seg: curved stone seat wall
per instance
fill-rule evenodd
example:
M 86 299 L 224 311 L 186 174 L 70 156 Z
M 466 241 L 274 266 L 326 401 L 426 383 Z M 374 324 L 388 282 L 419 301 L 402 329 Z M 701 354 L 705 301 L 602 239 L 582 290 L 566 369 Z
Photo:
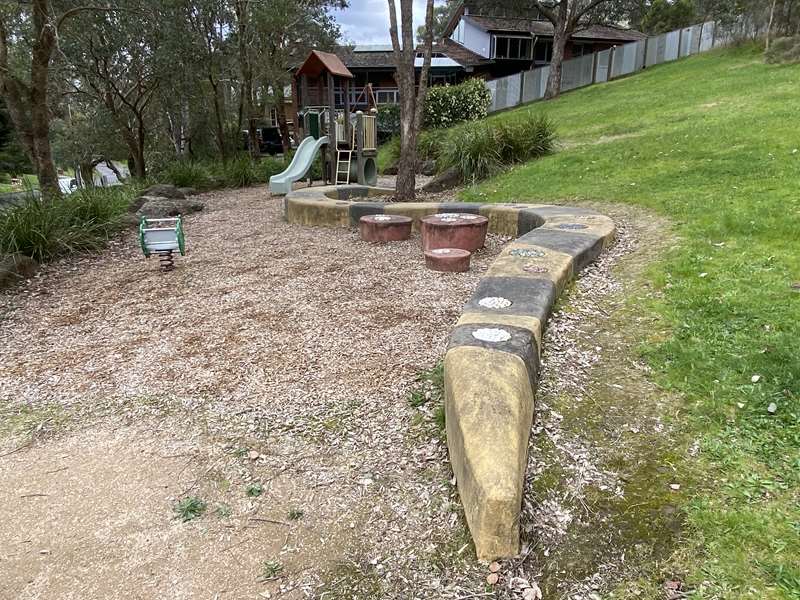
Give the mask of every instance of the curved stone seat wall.
M 444 362 L 447 441 L 451 462 L 478 558 L 487 560 L 517 555 L 519 543 L 519 516 L 527 457 L 528 440 L 534 413 L 534 399 L 538 378 L 542 331 L 557 298 L 568 281 L 602 252 L 612 242 L 616 228 L 612 220 L 590 209 L 538 204 L 408 203 L 386 203 L 362 199 L 393 191 L 357 186 L 340 187 L 329 186 L 293 191 L 284 198 L 285 215 L 288 222 L 314 226 L 356 227 L 361 216 L 373 214 L 397 214 L 413 218 L 416 230 L 422 217 L 443 212 L 480 214 L 489 218 L 489 232 L 516 238 L 503 249 L 480 281 L 451 334 Z

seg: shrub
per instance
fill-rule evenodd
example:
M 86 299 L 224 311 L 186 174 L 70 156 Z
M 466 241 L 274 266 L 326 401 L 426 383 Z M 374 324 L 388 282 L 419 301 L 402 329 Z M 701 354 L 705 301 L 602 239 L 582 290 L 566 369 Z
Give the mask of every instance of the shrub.
M 501 154 L 496 141 L 495 129 L 486 122 L 477 122 L 454 130 L 448 137 L 447 142 L 443 145 L 440 157 L 440 166 L 444 168 L 456 168 L 461 174 L 464 181 L 475 181 L 486 178 L 500 171 L 502 167 Z
M 48 202 L 30 196 L 24 202 L 0 213 L 0 253 L 21 253 L 41 262 L 74 252 L 96 251 L 102 248 L 112 234 L 121 227 L 121 218 L 126 212 L 131 200 L 140 190 L 132 186 L 116 186 L 111 188 L 101 188 L 82 190 L 60 200 Z
M 208 167 L 200 162 L 192 161 L 175 161 L 167 165 L 160 178 L 167 182 L 178 187 L 193 187 L 202 190 L 213 187 L 211 178 Z
M 494 121 L 487 121 L 465 124 L 452 130 L 441 145 L 438 165 L 442 168 L 458 168 L 465 182 L 474 182 L 491 176 L 516 163 L 521 163 L 538 158 L 552 152 L 555 140 L 555 134 L 552 124 L 545 116 L 528 116 L 504 122 Z
M 285 168 L 284 160 L 271 157 L 265 157 L 254 163 L 247 154 L 238 156 L 225 163 L 218 161 L 176 161 L 167 165 L 156 178 L 161 181 L 180 187 L 192 187 L 202 190 L 206 190 L 218 188 L 238 188 L 261 183 L 267 183 L 272 175 L 279 173 Z
M 400 130 L 400 106 L 396 104 L 384 104 L 379 107 L 376 122 L 377 131 L 380 133 L 393 136 L 399 134 Z
M 776 38 L 765 52 L 765 62 L 772 64 L 788 64 L 800 62 L 800 35 L 792 37 Z
M 435 86 L 428 89 L 425 101 L 424 126 L 428 128 L 445 128 L 462 121 L 476 120 L 486 118 L 491 101 L 491 94 L 482 79 L 470 79 L 458 85 L 448 86 Z
M 532 116 L 528 115 L 524 118 L 503 121 L 496 126 L 496 136 L 502 162 L 506 165 L 525 162 L 541 157 L 552 152 L 555 140 L 554 128 L 550 121 L 542 115 Z

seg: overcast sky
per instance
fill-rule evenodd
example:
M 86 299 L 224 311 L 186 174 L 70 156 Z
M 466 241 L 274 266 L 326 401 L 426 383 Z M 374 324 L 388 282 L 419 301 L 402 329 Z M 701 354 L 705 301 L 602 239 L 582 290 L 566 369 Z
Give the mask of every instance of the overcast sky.
M 387 0 L 349 0 L 350 7 L 342 11 L 334 11 L 334 15 L 342 30 L 344 41 L 359 44 L 391 44 L 389 33 L 389 13 Z M 414 0 L 414 18 L 415 28 L 424 21 L 425 0 Z M 395 3 L 399 6 L 399 1 Z

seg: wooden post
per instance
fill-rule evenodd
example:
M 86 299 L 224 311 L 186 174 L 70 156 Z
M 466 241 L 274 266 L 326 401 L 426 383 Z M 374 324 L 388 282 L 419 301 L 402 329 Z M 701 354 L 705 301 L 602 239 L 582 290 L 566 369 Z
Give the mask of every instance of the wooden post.
M 364 115 L 362 111 L 356 111 L 356 141 L 357 163 L 357 179 L 359 184 L 366 185 L 366 181 L 363 181 L 364 165 L 364 158 L 363 154 L 365 142 L 364 119 Z
M 348 142 L 349 147 L 351 136 L 351 126 L 349 117 L 350 113 L 350 95 L 351 83 L 350 79 L 344 78 L 344 127 L 345 137 Z
M 301 108 L 300 103 L 300 98 L 297 79 L 293 77 L 291 85 L 293 112 L 292 116 L 294 123 L 295 135 L 296 143 L 299 144 L 305 136 L 305 127 L 299 116 Z M 301 81 L 305 76 L 306 75 L 301 75 Z
M 642 69 L 646 69 L 647 65 L 647 56 L 649 44 L 649 37 L 644 38 L 644 55 Z
M 610 50 L 609 61 L 606 81 L 610 81 L 612 78 L 613 66 L 615 54 L 616 46 L 612 46 Z
M 328 90 L 328 107 L 329 111 L 328 126 L 328 137 L 329 141 L 328 145 L 329 169 L 332 183 L 335 183 L 336 179 L 337 146 L 336 123 L 335 94 L 334 84 L 336 78 L 330 73 L 327 74 Z

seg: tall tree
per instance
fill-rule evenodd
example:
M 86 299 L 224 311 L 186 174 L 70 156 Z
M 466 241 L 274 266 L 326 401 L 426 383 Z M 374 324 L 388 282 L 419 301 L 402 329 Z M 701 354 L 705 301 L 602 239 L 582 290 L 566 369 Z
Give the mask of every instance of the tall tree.
M 426 0 L 425 32 L 425 38 L 423 42 L 423 62 L 418 86 L 416 85 L 415 64 L 417 52 L 414 42 L 413 13 L 413 0 L 400 0 L 400 29 L 398 23 L 396 4 L 394 0 L 388 0 L 390 19 L 390 29 L 399 95 L 400 111 L 400 153 L 396 186 L 396 197 L 402 201 L 413 201 L 415 197 L 417 150 L 417 139 L 422 123 L 432 53 L 433 31 L 433 0 Z
M 43 197 L 56 198 L 61 196 L 56 169 L 53 160 L 50 142 L 50 69 L 59 29 L 75 9 L 64 12 L 57 19 L 50 0 L 33 0 L 29 8 L 20 2 L 3 2 L 0 6 L 0 90 L 17 133 L 28 156 L 35 169 Z

